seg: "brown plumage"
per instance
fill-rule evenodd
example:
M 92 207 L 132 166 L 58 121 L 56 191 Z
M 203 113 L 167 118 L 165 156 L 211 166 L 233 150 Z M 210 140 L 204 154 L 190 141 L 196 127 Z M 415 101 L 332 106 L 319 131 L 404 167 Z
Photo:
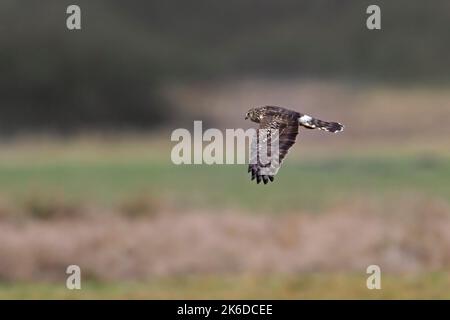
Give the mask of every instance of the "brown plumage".
M 245 118 L 260 124 L 256 134 L 253 138 L 250 154 L 250 162 L 248 170 L 252 176 L 252 180 L 256 179 L 258 184 L 262 181 L 266 184 L 270 181 L 273 181 L 275 175 L 280 167 L 283 160 L 296 140 L 299 130 L 299 126 L 311 129 L 318 129 L 330 132 L 339 132 L 343 130 L 343 125 L 336 122 L 328 122 L 316 119 L 310 116 L 302 114 L 298 112 L 275 106 L 267 106 L 248 110 Z M 278 159 L 272 155 L 271 144 L 276 139 L 278 139 Z M 266 152 L 269 161 L 260 162 L 260 159 L 262 152 Z M 266 131 L 259 131 L 264 129 Z

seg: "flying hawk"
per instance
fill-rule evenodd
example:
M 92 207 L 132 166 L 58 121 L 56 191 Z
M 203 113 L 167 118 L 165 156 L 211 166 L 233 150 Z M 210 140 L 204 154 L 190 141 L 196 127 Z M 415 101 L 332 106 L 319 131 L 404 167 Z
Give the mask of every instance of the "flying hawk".
M 267 106 L 250 109 L 246 114 L 245 119 L 249 119 L 254 122 L 259 123 L 259 127 L 252 141 L 250 149 L 250 162 L 248 172 L 251 172 L 251 180 L 256 179 L 258 184 L 262 181 L 266 184 L 270 181 L 274 181 L 274 176 L 277 172 L 283 160 L 294 143 L 299 130 L 299 126 L 309 129 L 317 129 L 335 133 L 343 130 L 344 126 L 336 122 L 326 122 L 298 112 L 275 106 Z M 273 157 L 267 163 L 260 161 L 262 146 L 270 145 L 274 140 L 278 140 L 278 158 Z M 267 152 L 267 149 L 263 149 L 270 158 L 271 156 L 271 151 Z

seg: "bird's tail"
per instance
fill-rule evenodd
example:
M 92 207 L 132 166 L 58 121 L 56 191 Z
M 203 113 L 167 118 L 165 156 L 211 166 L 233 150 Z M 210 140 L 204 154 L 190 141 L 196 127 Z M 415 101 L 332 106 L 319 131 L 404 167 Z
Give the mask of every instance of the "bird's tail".
M 309 129 L 317 129 L 335 133 L 343 131 L 344 127 L 342 124 L 335 122 L 328 122 L 313 118 L 313 117 L 306 115 L 302 115 L 299 119 L 299 125 L 305 127 Z

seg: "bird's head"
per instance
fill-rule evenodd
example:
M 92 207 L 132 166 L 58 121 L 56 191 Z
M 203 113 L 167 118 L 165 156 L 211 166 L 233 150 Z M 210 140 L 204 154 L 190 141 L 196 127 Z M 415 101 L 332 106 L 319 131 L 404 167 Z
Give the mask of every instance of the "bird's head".
M 260 122 L 261 108 L 252 108 L 246 113 L 245 120 L 249 119 L 254 122 Z

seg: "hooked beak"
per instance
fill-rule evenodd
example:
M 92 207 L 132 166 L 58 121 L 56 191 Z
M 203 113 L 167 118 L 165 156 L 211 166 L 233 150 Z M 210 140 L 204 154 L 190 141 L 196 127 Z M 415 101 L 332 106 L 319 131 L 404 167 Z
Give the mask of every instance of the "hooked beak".
M 246 114 L 245 119 L 246 121 L 248 118 L 248 114 Z

